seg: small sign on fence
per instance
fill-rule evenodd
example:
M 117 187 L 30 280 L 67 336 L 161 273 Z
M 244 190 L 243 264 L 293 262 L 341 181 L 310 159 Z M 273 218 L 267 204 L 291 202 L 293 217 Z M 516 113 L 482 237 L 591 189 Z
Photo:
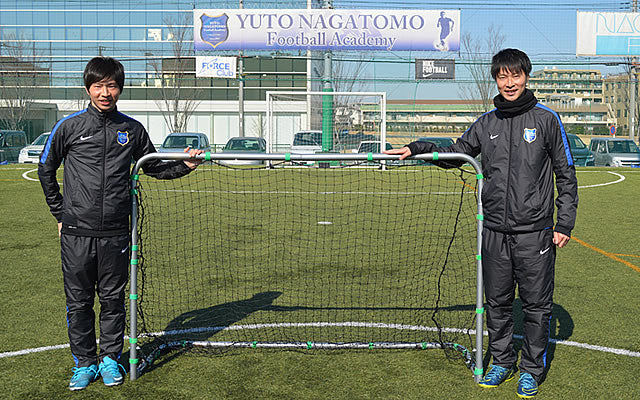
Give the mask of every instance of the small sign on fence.
M 448 79 L 452 80 L 455 79 L 455 60 L 449 59 L 416 59 L 415 63 L 416 67 L 416 79 Z

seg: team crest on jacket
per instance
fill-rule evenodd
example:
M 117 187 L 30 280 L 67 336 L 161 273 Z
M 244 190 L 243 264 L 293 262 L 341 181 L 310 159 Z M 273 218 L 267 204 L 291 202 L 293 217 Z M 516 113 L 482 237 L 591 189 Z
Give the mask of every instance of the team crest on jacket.
M 531 129 L 527 128 L 524 128 L 524 133 L 523 137 L 526 142 L 531 143 L 536 140 L 536 130 L 535 128 Z
M 117 143 L 118 143 L 123 146 L 125 146 L 129 141 L 129 132 L 127 131 L 121 132 L 123 131 L 117 131 Z

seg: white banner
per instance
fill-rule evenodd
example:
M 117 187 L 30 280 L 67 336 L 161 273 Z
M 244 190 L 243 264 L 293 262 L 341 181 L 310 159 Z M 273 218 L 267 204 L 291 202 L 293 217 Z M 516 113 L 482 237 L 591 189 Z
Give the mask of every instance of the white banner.
M 640 13 L 606 12 L 585 12 L 577 11 L 577 27 L 576 54 L 579 56 L 635 56 L 640 55 Z
M 236 57 L 199 56 L 196 56 L 196 76 L 199 77 L 228 78 L 236 78 L 237 62 Z
M 395 51 L 400 50 L 425 51 L 460 51 L 460 10 L 366 10 L 300 9 L 197 9 L 194 12 L 194 47 L 195 51 L 218 50 L 341 50 Z

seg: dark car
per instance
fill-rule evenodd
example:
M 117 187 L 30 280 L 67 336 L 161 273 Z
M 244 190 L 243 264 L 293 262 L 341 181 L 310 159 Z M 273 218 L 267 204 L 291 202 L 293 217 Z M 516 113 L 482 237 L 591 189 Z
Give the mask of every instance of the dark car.
M 422 141 L 424 141 L 434 143 L 436 146 L 441 147 L 445 147 L 455 143 L 454 142 L 453 138 L 449 137 L 422 137 L 417 140 Z
M 21 149 L 28 145 L 25 131 L 9 130 L 0 130 L 0 163 L 3 164 L 18 162 L 18 157 Z
M 587 146 L 577 135 L 573 134 L 567 134 L 567 138 L 574 161 L 574 166 L 594 166 L 594 156 Z
M 228 140 L 228 141 L 222 150 L 223 153 L 243 153 L 247 154 L 254 153 L 266 153 L 266 142 L 264 138 L 258 137 L 234 137 Z M 220 163 L 227 165 L 260 165 L 264 164 L 264 160 L 221 160 Z

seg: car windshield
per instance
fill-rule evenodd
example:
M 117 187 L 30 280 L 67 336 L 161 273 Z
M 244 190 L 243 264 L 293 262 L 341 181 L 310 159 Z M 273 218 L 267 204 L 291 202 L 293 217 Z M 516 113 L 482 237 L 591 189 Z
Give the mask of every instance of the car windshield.
M 452 138 L 434 138 L 424 137 L 419 139 L 419 141 L 424 141 L 433 143 L 438 147 L 445 147 L 450 145 L 454 143 Z
M 49 136 L 49 134 L 42 134 L 36 138 L 32 144 L 33 145 L 38 145 L 36 146 L 45 145 L 47 140 L 47 139 Z
M 231 139 L 225 146 L 222 150 L 237 151 L 258 151 L 262 150 L 259 140 L 255 139 Z
M 299 132 L 295 134 L 293 144 L 294 146 L 313 145 L 319 146 L 322 145 L 322 132 Z
M 193 148 L 198 148 L 198 137 L 196 136 L 169 135 L 165 140 L 162 146 L 164 148 L 176 148 L 183 149 L 190 145 Z
M 567 137 L 568 139 L 569 145 L 571 149 L 583 149 L 587 147 L 578 136 L 569 136 Z
M 621 141 L 608 141 L 607 145 L 609 153 L 636 153 L 640 151 L 637 145 L 633 141 L 629 140 L 623 140 Z

